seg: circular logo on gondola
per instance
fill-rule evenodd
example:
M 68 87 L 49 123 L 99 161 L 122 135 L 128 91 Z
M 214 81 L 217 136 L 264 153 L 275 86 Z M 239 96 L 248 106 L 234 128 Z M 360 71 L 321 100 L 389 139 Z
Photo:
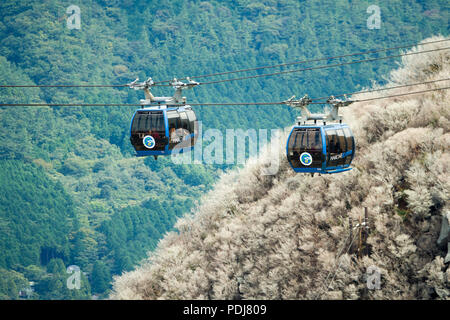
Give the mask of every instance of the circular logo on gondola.
M 312 163 L 312 156 L 307 152 L 303 152 L 300 156 L 300 161 L 302 164 L 306 166 L 310 166 Z
M 155 147 L 155 139 L 150 135 L 148 135 L 143 138 L 143 144 L 146 148 L 151 149 Z

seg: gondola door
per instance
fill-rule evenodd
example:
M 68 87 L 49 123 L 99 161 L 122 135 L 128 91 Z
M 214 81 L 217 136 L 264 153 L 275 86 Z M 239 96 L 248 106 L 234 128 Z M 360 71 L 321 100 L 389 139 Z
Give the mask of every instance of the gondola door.
M 316 128 L 302 127 L 293 129 L 289 137 L 288 144 L 288 160 L 296 172 L 318 172 L 322 169 L 324 157 L 323 154 L 323 142 L 321 128 L 317 127 Z

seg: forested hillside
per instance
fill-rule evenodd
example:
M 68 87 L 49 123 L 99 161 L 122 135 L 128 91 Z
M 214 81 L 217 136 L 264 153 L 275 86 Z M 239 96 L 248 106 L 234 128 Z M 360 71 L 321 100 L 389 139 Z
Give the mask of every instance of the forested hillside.
M 176 220 L 191 210 L 202 195 L 210 190 L 222 172 L 232 166 L 206 164 L 176 165 L 169 159 L 135 158 L 128 136 L 133 107 L 0 107 L 0 166 L 1 188 L 0 214 L 1 242 L 0 264 L 2 275 L 0 294 L 2 298 L 15 298 L 33 281 L 35 291 L 29 298 L 65 299 L 107 295 L 114 275 L 130 270 L 154 248 L 166 232 L 171 230 Z M 382 1 L 379 5 L 381 9 L 381 28 L 372 30 L 367 27 L 369 1 L 334 0 L 320 1 L 249 1 L 146 1 L 113 1 L 5 0 L 0 3 L 0 85 L 91 84 L 125 84 L 138 77 L 143 80 L 150 76 L 156 81 L 203 74 L 339 55 L 414 43 L 436 34 L 448 35 L 448 3 L 442 0 L 420 1 Z M 399 58 L 368 63 L 196 87 L 185 92 L 188 102 L 229 102 L 278 101 L 307 93 L 313 97 L 350 92 L 369 86 L 371 82 L 386 83 L 384 76 L 395 67 Z M 141 92 L 123 88 L 0 88 L 0 103 L 136 103 L 143 97 Z M 246 106 L 214 107 L 200 106 L 194 108 L 205 129 L 214 128 L 224 131 L 233 128 L 283 128 L 292 123 L 297 113 L 284 106 Z M 79 265 L 86 283 L 78 293 L 64 290 L 62 270 L 70 265 Z M 80 7 L 80 29 L 68 29 L 66 9 L 72 4 Z M 162 87 L 153 89 L 155 95 L 170 96 L 174 90 Z M 381 57 L 390 53 L 383 52 L 371 56 Z M 304 68 L 321 64 L 309 63 Z
M 354 169 L 340 174 L 313 176 L 293 172 L 283 152 L 266 152 L 240 170 L 236 170 L 224 175 L 193 213 L 179 220 L 176 225 L 177 232 L 170 232 L 140 268 L 116 278 L 112 299 L 385 299 L 449 299 L 450 295 L 449 189 L 450 130 L 449 89 L 352 104 L 344 112 L 344 120 L 353 128 L 357 145 Z M 450 73 L 450 52 L 442 51 L 430 53 L 423 57 L 403 57 L 403 67 L 391 72 L 388 87 L 446 78 Z M 368 210 L 368 235 L 364 250 L 360 250 L 357 223 L 361 226 L 364 207 Z M 279 157 L 280 169 L 276 175 L 263 175 L 268 159 L 274 162 Z M 354 95 L 359 100 L 385 96 L 386 92 L 373 92 Z M 378 286 L 369 286 L 374 269 L 380 275 Z M 420 85 L 410 92 L 441 87 L 436 84 Z M 408 87 L 388 91 L 390 95 L 408 94 Z M 274 144 L 282 150 L 287 137 L 283 136 Z M 355 224 L 350 225 L 349 216 Z

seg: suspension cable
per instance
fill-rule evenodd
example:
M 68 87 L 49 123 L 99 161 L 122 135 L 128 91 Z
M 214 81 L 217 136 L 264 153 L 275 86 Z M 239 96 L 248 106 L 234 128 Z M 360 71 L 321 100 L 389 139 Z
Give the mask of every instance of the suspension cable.
M 319 66 L 312 67 L 308 68 L 289 70 L 265 74 L 256 75 L 237 78 L 225 79 L 206 82 L 200 82 L 199 85 L 210 84 L 214 84 L 233 81 L 251 79 L 269 76 L 279 75 L 312 70 L 324 69 L 337 67 L 342 66 L 349 65 L 366 62 L 371 62 L 375 61 L 384 60 L 406 56 L 419 54 L 432 52 L 450 49 L 450 47 L 444 47 L 446 48 L 441 48 L 429 50 L 413 52 L 383 57 L 373 58 L 353 61 L 335 64 Z
M 211 84 L 257 78 L 306 71 L 331 68 L 359 63 L 376 61 L 390 59 L 405 56 L 444 50 L 450 49 L 450 47 L 444 47 L 430 50 L 426 50 L 382 57 L 359 60 L 335 64 L 318 66 L 308 68 L 288 70 L 277 72 L 250 76 L 212 81 L 198 83 L 201 84 Z M 419 44 L 399 46 L 390 48 L 373 50 L 337 56 L 302 61 L 298 61 L 276 65 L 259 67 L 225 72 L 206 75 L 202 75 L 190 78 L 201 78 L 219 75 L 245 72 L 249 71 L 286 66 L 311 62 L 323 61 L 359 55 L 393 50 L 403 48 L 407 48 L 419 45 L 424 45 L 449 41 L 450 39 L 443 39 Z M 107 85 L 99 84 L 83 84 L 75 85 L 70 84 L 68 85 L 0 85 L 0 88 L 115 88 L 128 87 L 128 84 Z M 169 84 L 163 84 L 172 80 L 154 82 L 154 86 L 172 86 Z M 181 80 L 186 80 L 186 78 L 182 78 Z
M 64 106 L 109 106 L 113 107 L 128 106 L 138 106 L 142 107 L 142 104 L 100 104 L 102 103 L 94 104 L 78 104 L 74 103 L 66 104 L 61 104 L 31 103 L 27 104 L 15 103 L 2 103 L 0 107 L 4 107 L 9 106 L 9 107 L 26 106 L 47 106 L 51 107 Z M 279 102 L 251 102 L 229 103 L 190 103 L 187 105 L 194 106 L 233 106 L 246 105 L 250 106 L 269 105 L 283 105 L 286 103 L 283 101 Z M 405 93 L 365 99 L 358 100 L 354 100 L 354 102 L 363 102 L 375 100 L 411 95 L 436 91 L 450 89 L 450 85 L 449 87 L 443 87 Z M 375 92 L 383 90 L 393 89 L 401 87 L 411 86 L 447 80 L 450 79 L 441 79 L 439 80 L 426 82 L 422 83 L 406 85 L 394 87 L 379 89 L 364 91 L 358 93 L 366 93 Z M 313 102 L 309 104 L 324 104 L 327 102 Z M 147 106 L 154 106 L 163 105 L 165 104 L 150 104 Z M 186 104 L 175 104 L 173 106 L 183 106 Z M 347 94 L 335 95 L 338 96 L 343 96 Z M 318 100 L 316 99 L 310 99 L 313 100 Z
M 445 90 L 450 89 L 450 87 L 440 87 L 442 88 L 437 88 L 420 91 L 404 93 L 405 94 L 397 94 L 384 97 L 377 97 L 365 99 L 357 100 L 354 102 L 364 102 L 382 99 L 389 98 L 399 97 L 404 96 L 417 94 L 430 92 L 434 91 Z
M 190 106 L 232 106 L 245 105 L 249 106 L 260 105 L 282 105 L 287 104 L 283 101 L 279 102 L 266 102 L 232 103 L 189 103 Z M 353 94 L 368 93 L 405 87 L 421 85 L 450 80 L 450 78 L 445 79 L 441 79 L 437 80 L 418 83 L 396 86 L 392 87 L 369 90 L 351 93 L 335 95 L 333 96 L 336 97 L 345 96 Z M 394 97 L 410 95 L 429 92 L 449 89 L 450 87 L 442 87 L 440 88 L 436 88 L 425 90 L 400 94 L 386 96 L 366 99 L 358 100 L 354 100 L 354 102 L 363 102 Z M 319 100 L 324 99 L 330 97 L 323 97 L 319 98 L 310 99 L 315 102 L 308 103 L 314 105 L 325 104 L 327 102 L 316 102 Z
M 123 84 L 119 85 L 0 85 L 0 88 L 105 88 L 124 87 L 128 87 L 128 85 L 126 84 Z
M 349 93 L 344 94 L 332 95 L 335 97 L 341 97 L 356 94 L 358 94 L 376 92 L 394 89 L 407 87 L 412 86 L 428 84 L 435 83 L 435 82 L 448 81 L 450 80 L 450 78 L 445 78 L 447 79 L 441 79 L 416 83 L 402 85 L 387 87 L 376 89 L 367 90 L 361 91 L 357 91 Z M 315 101 L 320 100 L 327 99 L 330 97 L 328 96 L 324 97 L 314 98 L 310 101 Z
M 143 106 L 140 104 L 127 104 L 123 103 L 113 104 L 102 104 L 100 103 L 96 104 L 92 103 L 94 104 L 78 103 L 80 104 L 74 103 L 59 103 L 61 104 L 55 103 L 49 103 L 51 104 L 43 103 L 36 103 L 22 104 L 18 103 L 14 104 L 14 103 L 9 104 L 5 103 L 6 104 L 0 104 L 0 106 L 11 106 L 9 107 L 18 106 L 44 106 L 55 107 L 59 106 L 63 107 L 76 106 L 86 107 L 87 106 L 106 106 L 111 107 L 132 106 Z

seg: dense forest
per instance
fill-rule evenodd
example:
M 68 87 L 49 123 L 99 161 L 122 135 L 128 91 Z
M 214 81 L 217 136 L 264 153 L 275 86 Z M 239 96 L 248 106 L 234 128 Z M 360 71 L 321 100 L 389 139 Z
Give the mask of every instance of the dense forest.
M 210 164 L 177 165 L 168 158 L 136 158 L 128 136 L 133 107 L 4 107 L 0 108 L 0 247 L 0 297 L 6 299 L 86 299 L 108 296 L 113 276 L 130 270 L 155 248 L 165 233 L 172 230 L 177 219 L 190 211 L 207 191 L 211 190 L 221 173 L 235 166 Z M 20 85 L 71 84 L 125 84 L 137 78 L 143 80 L 151 76 L 156 81 L 204 74 L 332 56 L 415 43 L 435 34 L 448 35 L 448 3 L 442 0 L 412 1 L 380 1 L 381 24 L 379 29 L 369 29 L 367 25 L 369 1 L 336 0 L 310 1 L 241 0 L 237 1 L 107 1 L 8 0 L 0 2 L 0 84 Z M 327 69 L 201 86 L 185 92 L 189 103 L 279 101 L 307 93 L 313 97 L 356 91 L 371 85 L 373 81 L 382 84 L 386 82 L 385 76 L 398 64 L 399 58 Z M 0 88 L 0 103 L 136 103 L 143 97 L 141 92 L 123 88 Z M 233 128 L 284 128 L 292 123 L 297 113 L 286 106 L 241 106 L 219 107 L 199 106 L 194 108 L 205 130 L 212 128 L 222 131 Z M 65 283 L 71 275 L 68 271 L 70 265 L 77 265 L 82 272 L 81 290 L 68 290 Z M 71 4 L 80 7 L 80 29 L 67 28 Z M 154 89 L 154 95 L 169 96 L 174 90 L 162 87 Z M 391 53 L 381 52 L 370 57 L 381 57 Z M 254 75 L 265 71 L 254 71 L 246 74 Z M 309 63 L 304 68 L 321 64 Z

